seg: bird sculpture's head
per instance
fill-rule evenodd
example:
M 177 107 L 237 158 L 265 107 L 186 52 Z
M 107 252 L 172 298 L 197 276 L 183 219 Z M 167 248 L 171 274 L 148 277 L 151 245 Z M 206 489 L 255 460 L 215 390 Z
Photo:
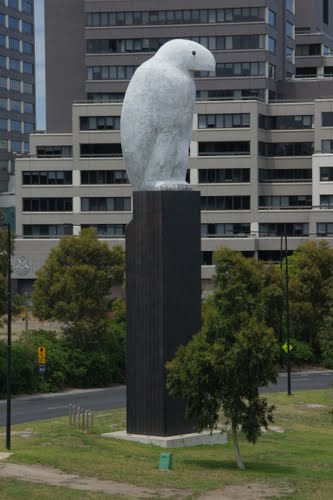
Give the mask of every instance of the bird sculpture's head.
M 215 59 L 212 53 L 202 45 L 189 40 L 179 39 L 174 39 L 164 44 L 158 51 L 154 57 L 154 59 L 165 61 L 181 69 L 191 71 L 215 71 Z

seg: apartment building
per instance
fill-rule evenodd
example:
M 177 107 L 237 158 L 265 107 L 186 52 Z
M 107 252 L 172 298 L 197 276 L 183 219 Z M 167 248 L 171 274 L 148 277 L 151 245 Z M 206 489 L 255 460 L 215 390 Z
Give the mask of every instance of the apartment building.
M 32 0 L 0 0 L 0 209 L 5 215 L 7 221 L 11 222 L 13 230 L 15 229 L 14 162 L 16 155 L 29 152 L 29 134 L 35 130 L 35 83 L 34 52 L 34 9 Z
M 306 60 L 309 66 L 317 55 L 299 55 L 298 36 L 303 45 L 309 44 L 322 29 L 321 50 L 329 46 L 330 22 L 326 23 L 325 1 L 309 22 L 309 33 L 300 33 L 299 28 L 306 28 L 306 18 L 298 17 L 295 0 L 207 0 L 204 6 L 197 0 L 169 0 L 167 7 L 163 1 L 139 0 L 74 0 L 69 4 L 62 0 L 46 0 L 46 61 L 47 133 L 31 135 L 31 156 L 17 161 L 17 236 L 13 275 L 20 291 L 28 289 L 50 250 L 63 234 L 78 234 L 82 227 L 95 226 L 100 238 L 111 244 L 125 245 L 125 226 L 131 219 L 131 192 L 121 155 L 119 128 L 122 99 L 129 81 L 137 66 L 152 55 L 166 40 L 178 37 L 193 39 L 210 48 L 216 57 L 217 65 L 215 74 L 196 74 L 197 101 L 189 163 L 188 179 L 194 189 L 201 191 L 202 273 L 204 287 L 209 285 L 214 269 L 212 252 L 223 245 L 264 260 L 280 258 L 280 235 L 288 234 L 288 246 L 291 251 L 310 238 L 323 238 L 333 243 L 333 77 L 318 70 L 315 79 L 296 72 Z M 312 4 L 313 0 L 303 0 L 302 15 Z M 323 57 L 327 67 L 333 58 L 329 53 Z

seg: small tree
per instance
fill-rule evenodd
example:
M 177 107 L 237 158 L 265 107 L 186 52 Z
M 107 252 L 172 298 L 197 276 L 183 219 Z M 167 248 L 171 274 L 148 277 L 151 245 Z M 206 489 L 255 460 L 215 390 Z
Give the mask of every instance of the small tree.
M 94 340 L 88 337 L 104 329 L 103 324 L 111 287 L 122 282 L 124 276 L 125 266 L 124 252 L 119 246 L 109 249 L 107 245 L 99 241 L 95 231 L 91 229 L 86 229 L 78 236 L 66 237 L 62 238 L 57 246 L 51 251 L 45 264 L 37 273 L 37 279 L 33 288 L 33 296 L 34 313 L 39 319 L 58 321 L 65 324 L 65 332 L 69 333 L 73 345 L 83 347 L 86 343 Z
M 216 252 L 216 290 L 204 305 L 202 330 L 192 338 L 188 345 L 179 348 L 174 359 L 167 364 L 167 387 L 171 396 L 184 398 L 187 403 L 187 416 L 196 420 L 199 431 L 206 428 L 213 430 L 218 424 L 220 407 L 231 426 L 234 450 L 238 468 L 245 469 L 238 447 L 237 430 L 240 427 L 248 441 L 255 443 L 261 432 L 261 427 L 266 427 L 273 419 L 273 407 L 268 406 L 266 399 L 259 397 L 259 388 L 270 382 L 276 382 L 277 370 L 276 366 L 277 344 L 272 330 L 264 323 L 265 307 L 262 293 L 265 287 L 264 270 L 253 260 L 246 259 L 236 252 L 226 249 Z
M 326 241 L 322 241 L 318 242 L 310 241 L 299 247 L 289 259 L 290 276 L 289 285 L 290 308 L 291 318 L 291 331 L 293 336 L 300 340 L 307 342 L 318 355 L 320 349 L 318 335 L 319 331 L 323 328 L 323 324 L 328 311 L 327 306 L 329 302 L 327 295 L 330 283 L 333 277 L 333 250 Z

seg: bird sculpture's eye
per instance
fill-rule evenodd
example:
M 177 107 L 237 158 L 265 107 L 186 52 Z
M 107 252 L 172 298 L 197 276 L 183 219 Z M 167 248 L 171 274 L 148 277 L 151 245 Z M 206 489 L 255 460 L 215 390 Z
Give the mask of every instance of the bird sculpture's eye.
M 196 55 L 196 51 L 192 51 L 192 55 Z

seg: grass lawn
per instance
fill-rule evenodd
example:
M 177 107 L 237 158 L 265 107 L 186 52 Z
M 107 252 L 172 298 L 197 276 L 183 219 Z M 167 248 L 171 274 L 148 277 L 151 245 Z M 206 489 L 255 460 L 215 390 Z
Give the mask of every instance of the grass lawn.
M 226 445 L 203 446 L 173 450 L 173 470 L 169 472 L 158 471 L 159 456 L 162 450 L 152 445 L 144 445 L 99 437 L 101 433 L 125 428 L 125 413 L 122 409 L 96 413 L 94 434 L 86 434 L 69 427 L 67 418 L 52 419 L 13 427 L 12 446 L 13 455 L 7 460 L 18 463 L 37 464 L 53 466 L 66 472 L 129 483 L 154 488 L 169 487 L 184 488 L 193 492 L 193 498 L 203 492 L 220 489 L 227 485 L 237 485 L 263 482 L 272 486 L 285 486 L 292 490 L 285 498 L 306 499 L 333 499 L 333 421 L 330 412 L 333 408 L 333 389 L 316 391 L 296 392 L 291 397 L 281 393 L 265 395 L 271 403 L 276 405 L 274 425 L 283 429 L 283 433 L 269 431 L 262 435 L 255 447 L 240 437 L 240 449 L 246 468 L 245 472 L 238 470 L 235 464 L 231 442 Z M 8 480 L 0 481 L 0 498 L 9 498 L 19 496 L 35 498 L 90 498 L 107 498 L 107 496 L 74 491 L 61 488 L 33 485 Z M 5 451 L 5 438 L 3 434 L 0 444 L 0 451 Z M 26 431 L 22 436 L 18 431 Z

